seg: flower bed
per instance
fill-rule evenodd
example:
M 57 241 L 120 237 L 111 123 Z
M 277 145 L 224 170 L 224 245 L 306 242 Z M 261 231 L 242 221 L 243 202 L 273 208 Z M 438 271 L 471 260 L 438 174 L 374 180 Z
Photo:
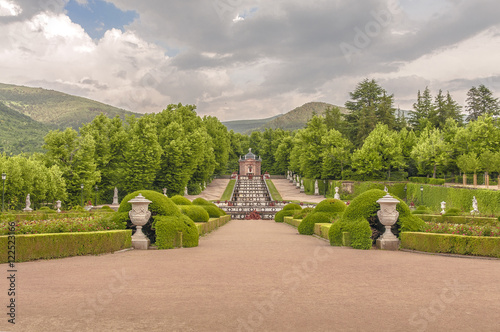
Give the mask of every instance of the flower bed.
M 15 234 L 36 234 L 59 233 L 90 232 L 111 230 L 124 229 L 124 226 L 114 222 L 110 216 L 102 215 L 93 215 L 95 216 L 73 218 L 53 219 L 34 221 L 15 221 Z M 0 235 L 9 235 L 9 223 L 3 220 L 0 224 Z
M 483 236 L 500 237 L 500 226 L 481 226 L 477 225 L 457 224 L 440 223 L 430 222 L 425 222 L 426 225 L 424 230 L 426 233 L 447 234 L 456 235 L 479 236 Z

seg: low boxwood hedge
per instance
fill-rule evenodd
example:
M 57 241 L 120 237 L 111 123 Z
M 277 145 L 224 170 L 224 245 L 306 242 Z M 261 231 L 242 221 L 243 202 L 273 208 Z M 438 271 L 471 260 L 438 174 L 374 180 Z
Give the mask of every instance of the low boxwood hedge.
M 275 222 L 283 223 L 284 221 L 284 217 L 288 216 L 290 217 L 294 215 L 295 210 L 291 209 L 293 210 L 282 210 L 276 213 L 275 216 Z
M 364 218 L 361 217 L 353 221 L 348 222 L 344 221 L 338 221 L 334 222 L 330 228 L 329 233 L 329 239 L 332 246 L 343 246 L 343 233 L 345 232 L 349 233 L 350 240 L 350 244 L 351 248 L 367 250 L 371 248 L 373 243 L 371 238 L 372 230 L 368 221 Z
M 303 219 L 298 227 L 298 232 L 301 234 L 306 235 L 310 235 L 314 234 L 314 225 L 317 223 L 329 223 L 331 220 L 331 216 L 329 213 L 323 212 L 313 212 Z
M 113 252 L 131 247 L 131 230 L 115 230 L 113 231 L 87 232 L 75 233 L 61 233 L 20 235 L 15 235 L 15 246 L 16 262 L 21 262 L 42 259 L 48 259 L 68 257 L 82 255 L 95 255 Z M 8 249 L 9 236 L 0 236 L 0 263 L 8 263 Z
M 193 205 L 193 203 L 188 199 L 183 196 L 179 195 L 176 195 L 172 197 L 171 196 L 171 200 L 177 205 Z
M 198 246 L 199 237 L 197 225 L 188 217 L 184 215 L 176 216 L 163 216 L 157 215 L 155 219 L 154 227 L 156 231 L 156 241 L 155 243 L 158 249 L 172 249 L 181 245 L 178 241 L 178 233 L 182 233 L 182 247 L 194 247 Z
M 427 222 L 443 223 L 456 224 L 477 225 L 482 226 L 490 225 L 491 226 L 496 226 L 500 225 L 500 221 L 496 218 L 486 217 L 479 217 L 468 215 L 455 216 L 437 215 L 430 215 L 425 214 L 417 216 L 424 221 Z
M 214 204 L 210 202 L 200 197 L 201 198 L 197 198 L 192 201 L 192 204 L 197 205 L 212 205 Z
M 188 205 L 178 205 L 182 213 L 183 214 L 187 216 L 192 220 L 195 222 L 208 222 L 209 218 L 210 218 L 209 214 L 205 208 L 208 206 Z
M 427 252 L 444 253 L 479 256 L 494 257 L 500 258 L 500 237 L 482 237 L 444 234 L 409 232 L 403 232 L 401 235 L 401 248 Z
M 127 227 L 132 229 L 133 225 L 130 220 L 128 213 L 131 209 L 131 204 L 127 202 L 134 198 L 140 194 L 153 203 L 149 204 L 148 208 L 151 212 L 151 216 L 148 222 L 142 229 L 145 235 L 149 238 L 152 244 L 156 241 L 154 230 L 151 228 L 154 221 L 154 217 L 158 215 L 165 216 L 180 216 L 182 215 L 180 210 L 172 200 L 161 193 L 155 191 L 145 190 L 139 190 L 125 196 L 122 201 L 118 210 L 118 213 L 122 213 L 118 219 L 127 221 Z
M 304 219 L 308 215 L 314 211 L 314 208 L 312 208 L 306 207 L 308 208 L 304 208 L 301 210 L 292 210 L 294 211 L 293 218 L 296 219 Z
M 289 210 L 301 210 L 302 208 L 299 204 L 293 203 L 289 203 L 284 206 L 282 210 L 286 211 Z

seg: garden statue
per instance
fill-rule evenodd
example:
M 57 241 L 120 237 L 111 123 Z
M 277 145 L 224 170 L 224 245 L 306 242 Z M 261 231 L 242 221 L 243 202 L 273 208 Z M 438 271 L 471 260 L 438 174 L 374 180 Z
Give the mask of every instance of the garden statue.
M 188 196 L 188 189 L 189 188 L 185 187 L 184 192 L 184 196 Z
M 305 192 L 304 182 L 305 181 L 301 180 L 300 191 L 301 193 Z
M 292 178 L 292 182 L 295 187 L 296 184 L 296 175 L 293 175 Z
M 167 196 L 167 188 L 163 188 L 163 192 L 164 196 Z
M 116 186 L 114 189 L 114 193 L 112 205 L 119 205 L 118 198 L 118 190 Z
M 439 213 L 444 214 L 445 212 L 446 206 L 446 202 L 444 201 L 442 202 L 441 203 L 441 210 L 443 210 Z
M 63 203 L 59 200 L 57 201 L 56 202 L 57 213 L 60 213 L 61 212 L 60 207 L 61 209 L 61 203 Z
M 384 186 L 384 190 L 387 194 L 388 193 L 388 189 L 387 186 Z
M 26 198 L 26 207 L 22 210 L 26 212 L 30 212 L 33 210 L 29 207 L 31 206 L 30 195 L 29 193 Z
M 335 192 L 334 199 L 340 200 L 339 187 L 335 187 Z
M 300 188 L 300 179 L 298 175 L 297 176 L 296 187 L 299 188 Z
M 318 180 L 316 180 L 315 183 L 315 190 L 314 195 L 318 196 L 320 195 L 319 190 Z
M 472 204 L 473 210 L 471 210 L 471 215 L 478 214 L 479 214 L 478 208 L 478 204 L 477 200 L 475 196 L 473 196 Z

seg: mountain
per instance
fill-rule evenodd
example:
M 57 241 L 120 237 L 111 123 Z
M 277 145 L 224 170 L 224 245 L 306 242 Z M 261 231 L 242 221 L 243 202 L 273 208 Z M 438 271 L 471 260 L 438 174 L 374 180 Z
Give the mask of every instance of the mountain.
M 0 153 L 15 154 L 19 154 L 23 152 L 42 152 L 43 138 L 49 131 L 57 128 L 53 125 L 47 125 L 36 121 L 27 116 L 20 113 L 8 107 L 2 102 L 0 102 Z
M 312 118 L 313 114 L 323 115 L 326 109 L 330 107 L 334 107 L 334 105 L 322 102 L 310 102 L 296 108 L 288 113 L 270 118 L 258 120 L 246 120 L 223 122 L 230 131 L 232 129 L 236 132 L 244 134 L 249 134 L 254 131 L 263 131 L 267 128 L 275 129 L 280 128 L 284 130 L 294 130 L 304 128 L 308 120 Z M 346 113 L 348 111 L 343 107 L 339 107 L 342 113 Z
M 93 121 L 94 117 L 102 113 L 111 118 L 118 115 L 124 119 L 126 115 L 133 115 L 134 113 L 95 101 L 62 93 L 57 91 L 5 84 L 0 83 L 0 101 L 9 108 L 29 117 L 34 120 L 44 124 L 56 125 L 60 128 L 72 127 L 78 129 L 83 123 L 87 123 Z

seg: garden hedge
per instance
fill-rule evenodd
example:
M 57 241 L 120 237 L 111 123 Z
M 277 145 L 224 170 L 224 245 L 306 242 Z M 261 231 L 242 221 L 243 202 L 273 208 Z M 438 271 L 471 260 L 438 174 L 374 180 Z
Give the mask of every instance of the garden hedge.
M 313 212 L 314 210 L 314 208 L 306 207 L 308 208 L 304 208 L 301 210 L 294 210 L 293 218 L 296 219 L 304 219 L 309 214 Z
M 192 204 L 197 205 L 212 205 L 214 204 L 202 198 L 197 198 L 192 201 Z
M 299 204 L 293 203 L 289 203 L 284 206 L 282 210 L 286 211 L 289 210 L 302 210 L 302 208 Z
M 193 203 L 188 199 L 184 197 L 179 195 L 174 195 L 176 196 L 171 197 L 171 200 L 177 205 L 192 205 Z
M 142 229 L 145 235 L 150 239 L 151 243 L 155 243 L 156 239 L 154 230 L 151 228 L 154 221 L 154 217 L 158 215 L 165 216 L 180 216 L 182 215 L 180 210 L 172 200 L 161 193 L 155 191 L 145 190 L 139 190 L 124 196 L 117 213 L 121 213 L 120 220 L 126 220 L 128 229 L 134 227 L 130 220 L 128 213 L 131 209 L 131 204 L 127 202 L 140 194 L 152 202 L 148 207 L 149 211 L 151 211 L 151 216 L 148 222 Z
M 338 232 L 348 231 L 349 226 L 346 224 L 353 222 L 359 223 L 359 219 L 366 219 L 372 229 L 371 238 L 373 242 L 385 231 L 385 227 L 378 221 L 377 213 L 380 209 L 380 205 L 376 201 L 387 194 L 384 190 L 372 189 L 356 197 L 346 209 L 343 214 L 340 223 L 337 227 L 331 227 L 329 235 L 331 243 L 335 246 L 341 236 Z M 392 196 L 400 201 L 396 208 L 399 213 L 399 217 L 395 227 L 391 227 L 393 232 L 397 237 L 400 232 L 407 231 L 421 231 L 425 225 L 423 221 L 417 217 L 411 214 L 409 207 L 401 200 L 397 197 Z
M 444 253 L 479 256 L 494 257 L 500 258 L 500 237 L 484 237 L 468 236 L 445 234 L 423 233 L 411 232 L 403 232 L 401 235 L 401 248 L 427 252 Z
M 329 213 L 323 212 L 315 212 L 310 214 L 305 218 L 303 219 L 298 227 L 298 232 L 301 234 L 306 235 L 310 235 L 314 234 L 314 225 L 317 223 L 328 223 L 330 222 L 332 217 Z
M 498 219 L 496 218 L 481 217 L 477 217 L 469 215 L 455 216 L 435 215 L 424 214 L 417 216 L 423 220 L 423 221 L 428 222 L 442 223 L 459 224 L 475 225 L 484 226 L 488 225 L 493 226 L 499 226 L 500 224 Z
M 343 213 L 346 208 L 346 204 L 343 202 L 339 200 L 335 199 L 326 199 L 322 201 L 314 208 L 314 212 L 323 212 L 327 213 L 331 215 L 338 215 Z
M 210 218 L 209 214 L 205 208 L 209 206 L 187 205 L 178 205 L 178 206 L 182 213 L 183 214 L 187 216 L 192 220 L 195 222 L 208 222 L 209 218 Z
M 289 217 L 293 216 L 296 210 L 281 210 L 275 214 L 275 222 L 281 223 L 284 222 L 284 217 L 289 216 Z
M 154 227 L 156 231 L 156 241 L 155 243 L 158 249 L 171 249 L 180 246 L 178 233 L 182 233 L 182 247 L 194 247 L 198 246 L 199 237 L 197 225 L 188 217 L 184 215 L 176 216 L 165 216 L 157 215 L 155 219 Z
M 16 262 L 21 262 L 42 259 L 48 259 L 59 258 L 83 255 L 95 255 L 113 252 L 131 247 L 131 230 L 114 230 L 112 231 L 69 233 L 36 234 L 24 235 L 16 235 L 15 240 Z M 0 263 L 4 263 L 8 262 L 8 236 L 0 236 Z

